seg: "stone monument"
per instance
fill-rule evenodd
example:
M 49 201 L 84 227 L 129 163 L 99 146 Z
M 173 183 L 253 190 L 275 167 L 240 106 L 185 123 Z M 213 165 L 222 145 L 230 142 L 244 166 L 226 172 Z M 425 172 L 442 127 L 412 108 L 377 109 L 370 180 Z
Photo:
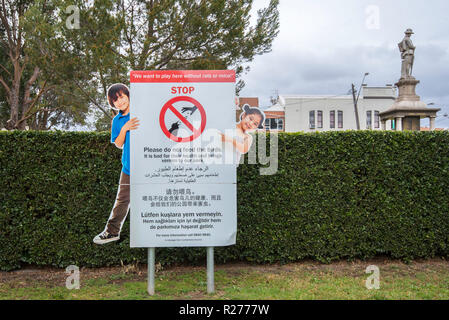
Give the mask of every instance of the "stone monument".
M 416 85 L 421 82 L 416 79 L 412 75 L 416 47 L 412 44 L 411 36 L 414 32 L 410 29 L 407 29 L 403 40 L 398 44 L 401 55 L 402 62 L 401 73 L 401 77 L 395 85 L 398 87 L 399 93 L 398 97 L 392 107 L 380 113 L 380 116 L 383 130 L 386 130 L 386 120 L 392 120 L 395 124 L 394 129 L 399 131 L 408 130 L 420 131 L 420 122 L 421 118 L 430 118 L 430 129 L 432 132 L 435 128 L 435 123 L 436 113 L 441 110 L 438 108 L 428 108 L 426 104 L 420 98 L 416 93 Z

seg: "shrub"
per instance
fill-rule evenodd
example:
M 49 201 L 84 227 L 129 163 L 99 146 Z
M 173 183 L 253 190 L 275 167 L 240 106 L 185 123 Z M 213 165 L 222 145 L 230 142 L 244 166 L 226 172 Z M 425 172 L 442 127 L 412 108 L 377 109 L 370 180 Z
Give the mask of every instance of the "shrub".
M 216 261 L 221 262 L 236 260 L 263 263 L 296 261 L 307 258 L 325 262 L 340 259 L 368 258 L 383 255 L 407 260 L 449 255 L 449 132 L 435 132 L 346 131 L 342 132 L 279 134 L 279 166 L 277 174 L 265 177 L 259 174 L 260 165 L 239 165 L 238 170 L 238 232 L 236 246 L 216 248 Z M 0 132 L 0 267 L 3 271 L 18 268 L 23 264 L 62 266 L 73 264 L 80 266 L 105 266 L 146 261 L 146 249 L 130 249 L 128 236 L 124 241 L 103 246 L 93 245 L 92 238 L 103 229 L 115 198 L 121 168 L 120 157 L 122 151 L 109 144 L 109 133 L 49 132 Z M 157 250 L 157 260 L 164 264 L 179 262 L 199 263 L 205 259 L 205 250 L 201 248 L 162 248 Z M 123 226 L 122 235 L 129 235 L 129 217 Z

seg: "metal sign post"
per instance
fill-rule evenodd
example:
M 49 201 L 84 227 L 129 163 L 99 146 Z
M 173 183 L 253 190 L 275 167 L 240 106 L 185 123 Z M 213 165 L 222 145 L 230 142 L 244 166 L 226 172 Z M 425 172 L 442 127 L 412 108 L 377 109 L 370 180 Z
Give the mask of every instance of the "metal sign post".
M 148 261 L 147 284 L 147 290 L 149 295 L 155 295 L 155 248 L 148 248 Z M 215 289 L 214 282 L 214 247 L 206 247 L 207 255 L 207 293 L 210 294 L 214 293 Z
M 147 290 L 149 294 L 150 295 L 154 295 L 155 291 L 155 281 L 154 283 L 155 275 L 155 248 L 148 248 L 148 272 L 147 277 L 148 275 Z
M 214 247 L 207 247 L 207 293 L 209 294 L 214 293 Z

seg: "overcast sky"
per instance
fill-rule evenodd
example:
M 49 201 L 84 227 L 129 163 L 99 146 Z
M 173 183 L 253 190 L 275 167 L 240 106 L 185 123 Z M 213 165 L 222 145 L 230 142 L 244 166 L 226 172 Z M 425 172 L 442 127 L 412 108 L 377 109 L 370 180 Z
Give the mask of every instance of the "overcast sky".
M 411 38 L 416 48 L 413 75 L 422 82 L 417 86 L 417 94 L 427 103 L 433 103 L 443 111 L 438 114 L 449 113 L 449 20 L 447 16 L 449 12 L 449 0 L 443 0 L 337 0 L 280 0 L 280 31 L 272 46 L 272 52 L 255 58 L 249 65 L 251 69 L 249 73 L 243 76 L 246 86 L 241 92 L 240 96 L 258 96 L 261 108 L 270 105 L 269 99 L 277 90 L 279 94 L 327 94 L 334 95 L 347 94 L 352 82 L 359 88 L 364 72 L 371 73 L 364 82 L 371 86 L 379 86 L 396 83 L 400 76 L 401 60 L 397 45 L 402 39 L 407 28 L 412 28 L 415 33 Z M 437 118 L 437 127 L 449 127 L 449 119 L 441 116 Z M 268 4 L 269 0 L 255 0 L 253 10 L 260 9 Z

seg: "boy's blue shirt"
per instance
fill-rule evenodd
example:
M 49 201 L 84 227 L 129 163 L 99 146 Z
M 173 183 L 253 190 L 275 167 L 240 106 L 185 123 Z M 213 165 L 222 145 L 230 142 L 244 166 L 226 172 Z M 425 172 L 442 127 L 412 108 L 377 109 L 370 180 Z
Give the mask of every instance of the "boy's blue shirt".
M 114 143 L 120 132 L 123 126 L 130 118 L 130 113 L 123 115 L 121 111 L 113 118 L 111 134 L 111 143 Z M 122 170 L 125 174 L 130 175 L 130 134 L 129 129 L 126 134 L 125 141 L 122 150 L 123 150 L 122 155 L 121 161 L 123 166 Z

